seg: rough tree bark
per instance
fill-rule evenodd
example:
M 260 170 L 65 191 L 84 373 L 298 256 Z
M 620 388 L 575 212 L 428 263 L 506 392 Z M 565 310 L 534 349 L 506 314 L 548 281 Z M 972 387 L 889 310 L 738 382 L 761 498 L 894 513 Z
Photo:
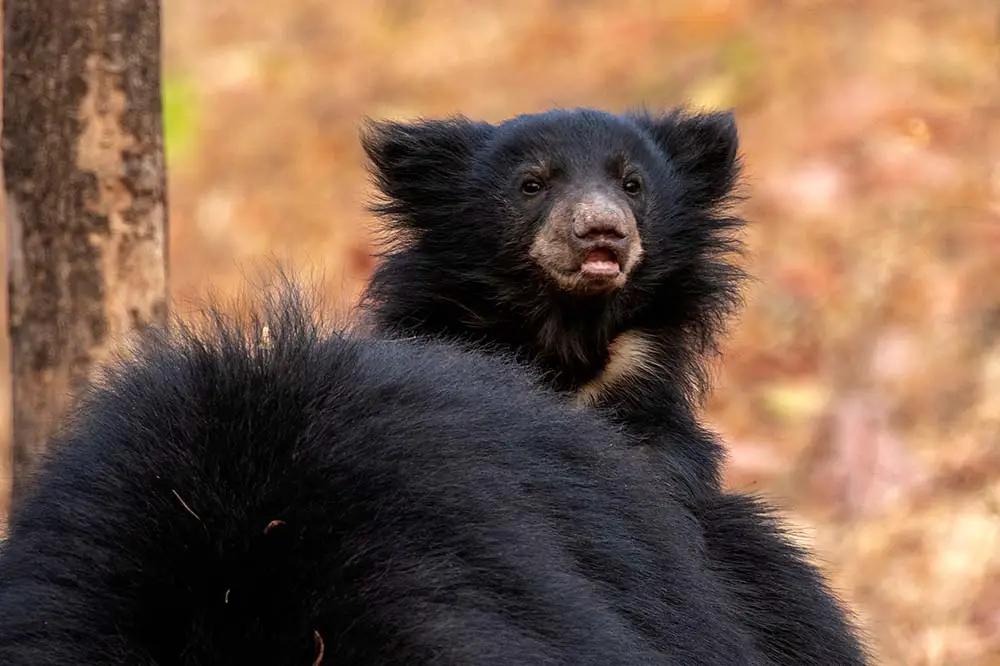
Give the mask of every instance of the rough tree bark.
M 70 397 L 88 379 L 93 368 L 123 335 L 153 323 L 166 323 L 166 190 L 160 90 L 160 12 L 158 0 L 4 0 L 3 109 L 2 147 L 9 257 L 9 316 L 13 390 L 13 496 L 18 499 Z

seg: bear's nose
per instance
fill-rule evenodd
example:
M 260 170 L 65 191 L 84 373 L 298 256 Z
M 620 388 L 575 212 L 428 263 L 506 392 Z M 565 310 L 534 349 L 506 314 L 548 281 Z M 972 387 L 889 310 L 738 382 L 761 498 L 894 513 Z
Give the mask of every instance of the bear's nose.
M 613 221 L 601 220 L 592 220 L 580 225 L 574 225 L 574 235 L 581 240 L 607 240 L 612 241 L 624 239 L 626 235 L 621 229 L 621 225 L 617 224 Z
M 603 247 L 620 251 L 625 249 L 629 242 L 629 234 L 628 215 L 620 204 L 604 196 L 593 195 L 577 203 L 572 210 L 572 237 L 569 241 L 580 250 L 585 251 L 599 247 Z

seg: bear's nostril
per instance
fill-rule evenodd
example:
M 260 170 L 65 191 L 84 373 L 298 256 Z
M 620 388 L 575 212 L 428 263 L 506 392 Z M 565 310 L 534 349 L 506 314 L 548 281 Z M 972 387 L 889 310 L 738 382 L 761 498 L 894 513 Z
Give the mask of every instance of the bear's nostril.
M 615 225 L 607 224 L 597 224 L 595 225 L 588 225 L 582 228 L 578 228 L 574 230 L 575 235 L 580 239 L 589 240 L 619 240 L 625 238 L 625 234 Z

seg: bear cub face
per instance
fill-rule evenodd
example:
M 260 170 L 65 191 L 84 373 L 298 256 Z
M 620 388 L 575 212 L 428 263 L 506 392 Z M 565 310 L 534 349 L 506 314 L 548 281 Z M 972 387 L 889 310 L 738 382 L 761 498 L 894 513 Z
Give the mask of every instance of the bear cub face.
M 740 247 L 729 233 L 744 222 L 726 212 L 739 173 L 736 126 L 728 112 L 690 114 L 678 109 L 658 116 L 642 113 L 612 114 L 588 108 L 521 115 L 495 125 L 459 117 L 411 122 L 371 121 L 362 139 L 382 199 L 373 209 L 389 221 L 390 245 L 365 294 L 383 324 L 412 332 L 479 337 L 514 348 L 578 387 L 606 365 L 611 342 L 621 334 L 643 330 L 674 349 L 666 354 L 681 364 L 680 374 L 697 374 L 697 356 L 714 348 L 715 337 L 739 299 L 737 291 L 744 274 L 721 256 Z
M 493 175 L 491 186 L 483 187 L 483 194 L 505 203 L 508 240 L 527 247 L 526 255 L 537 265 L 541 275 L 556 288 L 582 297 L 621 290 L 643 258 L 642 231 L 651 208 L 670 203 L 658 201 L 656 189 L 647 190 L 643 184 L 667 178 L 664 160 L 658 159 L 654 147 L 625 122 L 604 123 L 596 133 L 589 125 L 595 120 L 585 115 L 551 115 L 527 117 L 511 123 L 488 151 L 484 161 L 493 166 L 477 181 L 484 186 Z

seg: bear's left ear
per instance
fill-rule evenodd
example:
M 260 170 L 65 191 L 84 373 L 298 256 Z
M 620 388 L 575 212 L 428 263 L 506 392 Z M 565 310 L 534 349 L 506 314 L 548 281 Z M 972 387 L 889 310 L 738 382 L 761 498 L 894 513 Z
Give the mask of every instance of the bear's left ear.
M 360 141 L 369 161 L 375 184 L 385 199 L 373 207 L 374 212 L 393 217 L 407 226 L 419 228 L 433 225 L 435 218 L 449 215 L 459 201 L 471 162 L 478 149 L 488 138 L 494 128 L 488 123 L 470 121 L 462 116 L 439 120 L 421 120 L 410 123 L 366 120 Z
M 657 117 L 639 112 L 628 115 L 641 128 L 646 130 L 684 180 L 689 201 L 693 205 L 708 207 L 714 206 L 731 195 L 740 173 L 739 140 L 734 114 L 730 111 L 722 111 L 691 114 L 680 108 Z

